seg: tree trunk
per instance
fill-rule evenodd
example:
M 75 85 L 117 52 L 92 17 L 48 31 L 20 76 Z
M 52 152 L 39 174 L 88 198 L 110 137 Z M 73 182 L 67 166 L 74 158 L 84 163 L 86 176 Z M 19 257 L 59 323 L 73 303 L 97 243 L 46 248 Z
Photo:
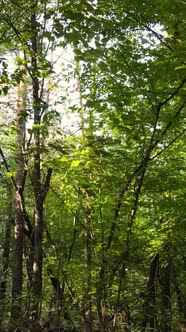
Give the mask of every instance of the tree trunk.
M 17 321 L 20 316 L 21 308 L 22 286 L 23 278 L 22 274 L 23 256 L 23 234 L 24 222 L 23 199 L 23 195 L 25 180 L 26 173 L 25 172 L 25 162 L 24 158 L 25 142 L 25 119 L 26 97 L 27 91 L 24 83 L 20 83 L 18 89 L 17 112 L 17 124 L 18 134 L 17 139 L 16 162 L 17 160 L 16 170 L 15 187 L 16 191 L 13 204 L 14 214 L 14 244 L 12 269 L 13 269 L 12 295 L 12 319 Z
M 33 106 L 34 120 L 34 142 L 35 146 L 34 157 L 34 166 L 32 184 L 33 182 L 34 196 L 35 201 L 34 214 L 34 238 L 33 261 L 32 280 L 31 291 L 33 298 L 31 310 L 32 310 L 32 319 L 37 322 L 40 317 L 40 301 L 42 293 L 42 247 L 43 225 L 43 202 L 41 190 L 41 173 L 40 164 L 41 160 L 40 151 L 40 133 L 41 111 L 41 107 L 39 95 L 38 64 L 38 44 L 37 23 L 35 11 L 37 9 L 33 5 L 33 11 L 31 15 L 31 24 L 33 32 L 32 41 L 31 39 L 32 47 L 31 59 L 32 67 L 31 75 L 32 79 Z
M 179 311 L 181 319 L 181 332 L 186 331 L 186 299 L 182 293 L 178 282 L 177 277 L 175 274 L 173 277 L 174 281 L 174 285 L 177 297 Z
M 155 302 L 155 298 L 156 294 L 155 289 L 156 276 L 157 272 L 159 259 L 159 255 L 155 254 L 152 259 L 150 265 L 149 273 L 149 277 L 147 285 L 147 288 L 145 296 L 146 298 L 143 306 L 144 316 L 143 320 L 142 321 L 142 327 L 141 332 L 145 332 L 147 325 L 149 325 L 149 328 L 153 331 L 155 327 L 156 317 Z
M 36 15 L 37 9 L 37 2 L 32 6 L 31 23 L 32 30 L 31 49 L 31 67 L 30 74 L 32 81 L 33 112 L 34 118 L 34 165 L 32 182 L 34 193 L 34 199 L 35 203 L 34 210 L 34 237 L 32 277 L 31 288 L 31 292 L 33 299 L 31 309 L 31 318 L 34 328 L 39 330 L 39 322 L 41 311 L 42 282 L 42 267 L 43 255 L 42 244 L 44 223 L 43 216 L 43 204 L 48 191 L 52 173 L 52 169 L 49 167 L 44 184 L 42 184 L 41 167 L 41 149 L 42 145 L 41 122 L 41 117 L 46 108 L 46 103 L 41 100 L 43 92 L 38 76 L 39 74 L 39 63 L 38 65 L 39 57 L 43 56 L 40 43 L 41 43 L 37 28 L 38 24 Z
M 171 304 L 170 285 L 170 260 L 169 260 L 166 266 L 161 269 L 160 274 L 161 294 L 161 314 L 162 318 L 161 325 L 161 332 L 171 332 Z
M 1 330 L 1 325 L 3 321 L 3 318 L 6 308 L 3 303 L 3 302 L 6 298 L 7 284 L 8 273 L 10 257 L 10 247 L 11 231 L 11 227 L 10 218 L 6 221 L 5 228 L 5 235 L 3 247 L 2 267 L 2 275 L 0 285 L 0 328 Z
M 83 331 L 86 332 L 92 332 L 92 300 L 91 291 L 92 277 L 91 272 L 92 254 L 91 250 L 92 232 L 91 211 L 91 210 L 88 193 L 86 191 L 86 197 L 84 203 L 84 214 L 85 240 L 84 247 L 85 261 L 86 277 L 86 281 L 85 292 L 83 297 L 82 314 L 83 312 L 82 318 L 83 316 Z

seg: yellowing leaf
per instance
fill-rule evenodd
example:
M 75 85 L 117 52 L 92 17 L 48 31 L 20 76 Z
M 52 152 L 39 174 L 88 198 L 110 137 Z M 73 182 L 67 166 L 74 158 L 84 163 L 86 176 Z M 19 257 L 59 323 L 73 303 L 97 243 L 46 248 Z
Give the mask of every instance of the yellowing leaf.
M 14 174 L 10 172 L 6 172 L 5 175 L 7 178 L 11 178 L 13 175 Z
M 64 156 L 60 158 L 60 161 L 63 162 L 67 162 L 68 160 L 69 159 L 65 156 Z
M 71 167 L 78 167 L 81 162 L 81 160 L 74 160 L 73 162 L 72 160 Z

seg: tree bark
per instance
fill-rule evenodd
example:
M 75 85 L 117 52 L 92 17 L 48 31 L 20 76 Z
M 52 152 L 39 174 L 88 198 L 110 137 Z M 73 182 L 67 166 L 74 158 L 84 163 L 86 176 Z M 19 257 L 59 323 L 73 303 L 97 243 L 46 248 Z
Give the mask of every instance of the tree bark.
M 84 243 L 84 254 L 85 260 L 86 280 L 85 291 L 84 293 L 82 307 L 83 327 L 83 331 L 86 332 L 92 332 L 92 298 L 91 294 L 92 274 L 91 270 L 92 258 L 92 251 L 91 247 L 92 237 L 92 232 L 91 209 L 89 199 L 89 195 L 86 191 L 85 195 L 84 206 L 84 229 L 85 227 L 84 236 L 85 234 Z
M 149 325 L 149 328 L 153 331 L 155 327 L 156 318 L 155 301 L 156 293 L 156 289 L 155 285 L 157 274 L 159 259 L 159 255 L 155 254 L 152 259 L 150 264 L 149 275 L 146 292 L 145 295 L 146 298 L 143 305 L 144 317 L 142 321 L 142 325 L 141 332 L 145 332 L 147 325 Z
M 163 267 L 160 273 L 161 294 L 161 313 L 162 317 L 161 326 L 161 332 L 171 332 L 171 304 L 170 285 L 170 273 L 171 263 L 169 259 L 165 267 Z
M 33 299 L 31 308 L 32 312 L 31 314 L 33 320 L 38 321 L 40 316 L 40 301 L 42 293 L 42 247 L 43 225 L 43 203 L 41 185 L 41 172 L 40 165 L 41 161 L 40 150 L 40 135 L 41 113 L 41 105 L 39 96 L 38 63 L 38 44 L 37 23 L 35 10 L 36 10 L 34 5 L 33 10 L 31 17 L 31 25 L 33 33 L 31 42 L 32 48 L 31 57 L 32 69 L 30 73 L 32 80 L 33 107 L 34 119 L 34 160 L 34 166 L 32 182 L 33 184 L 35 204 L 34 211 L 34 240 L 33 259 L 32 280 L 31 291 Z
M 181 319 L 181 330 L 182 332 L 186 331 L 186 299 L 180 288 L 179 281 L 178 283 L 177 276 L 175 275 L 173 276 L 174 280 L 174 285 L 177 297 L 179 311 Z
M 24 83 L 20 83 L 18 88 L 17 111 L 17 127 L 18 131 L 17 140 L 16 161 L 17 161 L 16 169 L 15 188 L 16 192 L 14 198 L 13 204 L 14 214 L 14 239 L 13 262 L 12 264 L 13 268 L 12 297 L 12 319 L 17 321 L 20 316 L 21 308 L 22 287 L 23 277 L 22 273 L 23 257 L 23 233 L 24 223 L 23 194 L 26 174 L 25 169 L 25 161 L 24 157 L 25 143 L 25 119 L 26 97 L 27 91 Z
M 3 318 L 6 308 L 3 303 L 3 302 L 6 298 L 7 284 L 8 273 L 10 257 L 10 249 L 11 231 L 11 227 L 10 218 L 6 221 L 5 228 L 5 235 L 3 247 L 2 267 L 2 275 L 0 285 L 0 328 L 1 330 L 1 325 L 3 321 Z

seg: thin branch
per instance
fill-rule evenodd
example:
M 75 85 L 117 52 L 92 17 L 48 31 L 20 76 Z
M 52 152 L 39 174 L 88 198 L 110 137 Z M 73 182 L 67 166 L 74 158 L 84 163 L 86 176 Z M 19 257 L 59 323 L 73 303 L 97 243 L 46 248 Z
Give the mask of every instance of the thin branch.
M 168 130 L 169 130 L 173 123 L 175 119 L 177 119 L 179 115 L 183 109 L 185 105 L 186 104 L 182 104 L 174 115 L 172 119 L 171 119 L 163 130 L 161 134 L 160 138 L 156 139 L 154 143 L 152 144 L 152 148 L 153 150 L 162 139 L 166 134 Z
M 161 102 L 160 103 L 161 106 L 163 106 L 172 99 L 176 96 L 179 91 L 183 86 L 186 82 L 186 79 L 184 79 L 176 89 L 168 98 Z
M 44 201 L 48 192 L 48 191 L 50 187 L 50 183 L 52 174 L 52 169 L 53 168 L 49 167 L 47 173 L 44 185 L 42 191 L 42 200 Z
M 4 163 L 5 167 L 8 173 L 9 172 L 11 174 L 11 172 L 8 164 L 5 157 L 3 152 L 1 148 L 0 149 L 0 154 Z M 15 189 L 16 190 L 17 190 L 17 186 L 13 176 L 11 175 L 11 177 L 10 177 L 12 182 Z
M 136 17 L 132 17 L 130 12 L 129 12 L 125 10 L 125 11 L 130 19 L 134 21 L 140 25 L 147 30 L 153 33 L 159 41 L 165 45 L 171 52 L 174 52 L 174 49 L 169 45 L 165 39 L 165 38 L 161 33 L 154 30 L 150 27 L 144 22 L 142 22 L 138 19 Z M 141 14 L 141 18 L 142 16 L 143 20 L 147 20 L 146 21 L 148 20 L 144 17 L 145 16 Z
M 104 249 L 108 250 L 110 247 L 113 239 L 114 231 L 115 233 L 116 224 L 122 204 L 123 199 L 125 194 L 129 188 L 133 180 L 138 173 L 141 169 L 143 165 L 143 160 L 140 165 L 136 167 L 136 168 L 133 172 L 128 180 L 124 185 L 121 191 L 120 192 L 118 200 L 114 213 L 113 221 L 111 226 L 110 233 L 107 243 L 106 248 Z
M 180 134 L 171 141 L 168 145 L 164 147 L 165 148 L 150 158 L 150 162 L 151 161 L 158 157 L 163 153 L 177 141 L 186 131 L 186 129 L 184 129 Z
M 160 114 L 161 106 L 161 104 L 158 104 L 156 112 L 156 115 L 154 123 L 153 130 L 145 155 L 142 160 L 139 166 L 137 166 L 133 173 L 131 175 L 127 182 L 123 187 L 119 195 L 118 201 L 115 209 L 114 214 L 113 221 L 111 226 L 110 233 L 106 247 L 107 251 L 110 247 L 112 243 L 118 217 L 119 217 L 119 213 L 122 206 L 123 199 L 125 194 L 128 190 L 134 178 L 138 175 L 141 170 L 141 168 L 145 172 L 150 155 L 151 152 L 154 147 L 152 143 L 153 143 L 154 138 L 159 118 Z M 142 183 L 140 186 L 141 187 Z

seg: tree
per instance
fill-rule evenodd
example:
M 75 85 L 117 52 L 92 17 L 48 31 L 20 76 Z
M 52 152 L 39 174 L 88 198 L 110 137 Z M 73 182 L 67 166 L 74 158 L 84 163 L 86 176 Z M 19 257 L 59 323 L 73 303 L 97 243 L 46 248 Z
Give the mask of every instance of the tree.
M 185 162 L 184 146 L 185 134 L 185 87 L 184 36 L 185 20 L 182 8 L 184 4 L 177 0 L 154 3 L 150 1 L 84 1 L 51 2 L 31 0 L 26 4 L 21 1 L 14 3 L 8 1 L 2 3 L 3 21 L 0 27 L 2 38 L 2 62 L 1 93 L 5 94 L 5 103 L 15 86 L 18 92 L 18 104 L 15 97 L 12 102 L 14 113 L 7 115 L 11 120 L 17 118 L 9 135 L 12 141 L 17 139 L 17 144 L 10 144 L 11 150 L 5 136 L 7 128 L 4 123 L 3 145 L 1 160 L 14 196 L 14 223 L 19 236 L 14 240 L 12 272 L 12 297 L 10 293 L 10 286 L 3 299 L 11 296 L 13 301 L 12 312 L 13 324 L 21 330 L 46 331 L 57 329 L 88 332 L 101 331 L 178 331 L 185 326 L 185 288 L 184 279 L 185 249 L 184 230 L 185 214 L 184 210 Z M 4 50 L 17 49 L 20 53 L 15 58 L 13 70 L 7 63 Z M 76 126 L 62 123 L 65 114 L 78 119 Z M 9 262 L 9 253 L 4 245 L 3 271 Z M 2 326 L 8 329 L 11 323 L 6 319 L 2 320 Z M 16 317 L 19 309 L 22 318 Z M 7 195 L 7 207 L 11 200 Z M 6 283 L 9 277 L 4 272 Z M 13 257 L 20 257 L 16 262 Z

